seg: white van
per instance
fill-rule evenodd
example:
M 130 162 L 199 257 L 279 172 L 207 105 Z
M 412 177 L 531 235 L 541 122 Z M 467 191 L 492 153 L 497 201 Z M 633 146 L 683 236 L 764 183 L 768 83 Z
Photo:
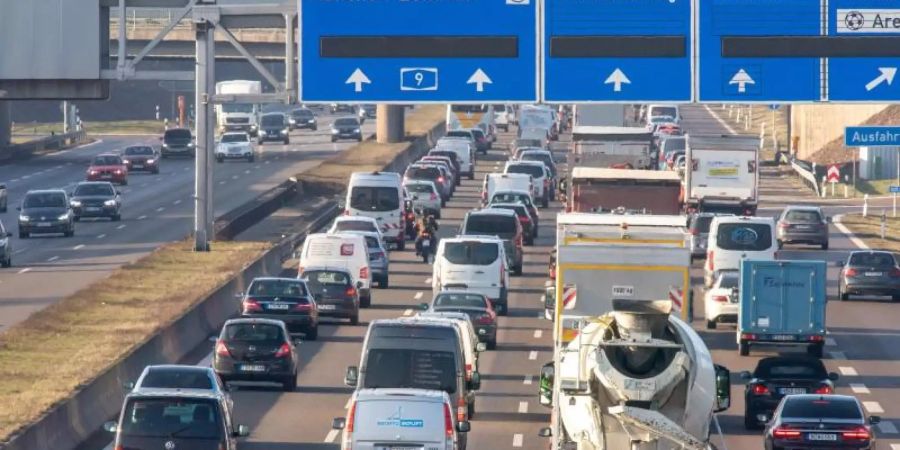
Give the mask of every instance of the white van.
M 549 171 L 543 162 L 537 161 L 508 161 L 505 166 L 504 171 L 505 174 L 523 174 L 531 176 L 533 187 L 533 192 L 532 196 L 536 201 L 540 202 L 542 207 L 546 208 L 549 206 L 551 186 L 551 179 Z
M 728 270 L 739 270 L 741 261 L 745 259 L 754 260 L 773 260 L 777 258 L 777 245 L 774 219 L 770 217 L 726 216 L 717 216 L 712 219 L 707 245 L 707 261 L 704 267 L 704 282 L 707 287 L 711 286 L 721 271 Z
M 462 138 L 449 138 L 445 137 L 438 140 L 434 149 L 443 150 L 448 150 L 456 152 L 460 167 L 460 175 L 465 174 L 470 180 L 474 179 L 475 167 L 475 148 L 468 139 Z
M 656 117 L 663 117 L 667 116 L 672 118 L 675 123 L 681 123 L 680 109 L 678 105 L 670 104 L 652 104 L 647 107 L 646 119 L 648 123 L 651 123 L 652 119 Z
M 307 236 L 302 247 L 298 271 L 298 278 L 302 277 L 305 267 L 334 267 L 346 269 L 353 275 L 355 285 L 359 286 L 360 307 L 368 307 L 371 303 L 371 282 L 372 276 L 369 263 L 368 247 L 364 236 L 357 234 L 335 234 L 315 233 Z
M 465 439 L 460 439 L 460 433 L 467 433 L 470 429 L 469 421 L 457 421 L 448 394 L 439 390 L 407 389 L 360 389 L 353 394 L 346 418 L 335 418 L 332 423 L 332 429 L 343 430 L 341 450 L 379 450 L 397 448 L 440 450 L 465 450 Z
M 459 236 L 452 238 L 445 238 L 440 240 L 435 256 L 433 267 L 432 287 L 435 295 L 445 289 L 470 291 L 484 295 L 489 299 L 501 315 L 506 315 L 508 309 L 509 261 L 504 248 L 504 241 L 495 236 Z
M 403 210 L 404 200 L 400 174 L 391 172 L 376 172 L 354 172 L 350 178 L 346 200 L 345 215 L 357 216 L 365 216 L 373 218 L 379 222 L 385 242 L 395 244 L 397 248 L 402 251 L 405 247 L 405 240 L 406 218 Z
M 502 190 L 523 191 L 531 193 L 533 198 L 537 198 L 533 180 L 530 175 L 516 173 L 510 174 L 502 173 L 490 173 L 485 176 L 483 184 L 482 197 L 482 205 L 486 205 L 492 197 L 494 192 Z

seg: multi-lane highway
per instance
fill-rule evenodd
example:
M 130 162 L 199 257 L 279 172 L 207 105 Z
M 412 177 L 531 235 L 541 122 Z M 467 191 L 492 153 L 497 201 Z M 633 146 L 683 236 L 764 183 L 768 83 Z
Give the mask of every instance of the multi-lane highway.
M 77 223 L 75 237 L 35 236 L 28 239 L 11 238 L 13 249 L 13 267 L 0 271 L 0 331 L 26 318 L 32 313 L 108 275 L 110 271 L 147 253 L 163 243 L 181 239 L 191 233 L 193 219 L 194 159 L 169 158 L 162 161 L 160 174 L 131 173 L 128 186 L 119 187 L 124 199 L 123 217 L 120 222 L 86 219 Z M 329 126 L 334 117 L 322 115 L 318 131 L 298 130 L 292 133 L 290 145 L 267 144 L 258 147 L 258 158 L 252 163 L 234 161 L 215 165 L 214 198 L 216 216 L 225 213 L 303 170 L 313 167 L 323 159 L 350 146 L 355 142 L 330 143 Z M 71 188 L 75 183 L 84 179 L 85 171 L 93 156 L 101 153 L 121 151 L 126 146 L 136 144 L 160 145 L 158 136 L 101 136 L 94 143 L 0 168 L 0 181 L 7 184 L 9 192 L 9 211 L 0 215 L 3 224 L 15 235 L 17 215 L 15 207 L 28 190 L 50 188 Z M 374 119 L 364 123 L 363 132 L 370 135 L 374 129 Z

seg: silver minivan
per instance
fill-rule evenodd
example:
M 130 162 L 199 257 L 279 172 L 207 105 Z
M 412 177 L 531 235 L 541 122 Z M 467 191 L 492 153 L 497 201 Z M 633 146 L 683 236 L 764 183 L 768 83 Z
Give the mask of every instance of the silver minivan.
M 378 450 L 396 448 L 408 448 L 438 450 L 463 450 L 465 446 L 460 436 L 469 431 L 470 425 L 468 421 L 458 421 L 452 411 L 451 401 L 447 393 L 439 390 L 411 389 L 360 389 L 353 394 L 346 418 L 335 418 L 331 424 L 334 429 L 343 430 L 342 450 Z

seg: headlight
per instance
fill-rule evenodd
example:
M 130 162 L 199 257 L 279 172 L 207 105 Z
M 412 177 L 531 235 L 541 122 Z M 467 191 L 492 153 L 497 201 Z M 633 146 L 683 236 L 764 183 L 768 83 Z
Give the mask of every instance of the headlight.
M 258 134 L 261 136 L 265 136 L 266 135 L 266 131 L 264 130 L 260 130 Z
M 293 118 L 291 118 L 290 120 L 289 118 L 289 123 L 291 124 L 295 124 L 296 122 L 297 121 Z
M 65 220 L 68 220 L 69 218 L 69 214 L 67 213 L 65 213 L 61 215 L 56 219 L 61 221 Z
M 29 216 L 25 215 L 20 215 L 19 217 L 19 221 L 23 222 L 27 222 L 30 220 Z
M 167 143 L 163 143 L 162 146 L 164 148 L 168 148 L 168 144 Z
M 192 148 L 194 147 L 194 143 L 190 142 L 192 143 L 188 143 L 187 146 L 188 148 Z
M 70 201 L 71 206 L 76 207 L 80 207 L 82 204 L 82 202 L 77 200 L 74 200 Z
M 359 128 L 355 128 L 357 129 L 354 129 L 354 133 L 360 133 L 361 130 Z
M 153 159 L 147 159 L 146 162 L 148 164 L 152 164 L 156 161 Z
M 105 206 L 114 206 L 116 205 L 116 201 L 114 200 L 106 200 L 104 203 Z
M 315 119 L 311 119 L 307 121 L 309 122 L 307 123 L 315 123 Z
M 130 162 L 129 160 L 125 159 L 122 160 L 123 164 L 129 164 Z
M 284 129 L 282 131 L 281 129 L 281 134 L 287 134 L 288 132 L 288 130 Z
M 332 128 L 331 131 L 332 134 L 338 134 L 340 130 Z

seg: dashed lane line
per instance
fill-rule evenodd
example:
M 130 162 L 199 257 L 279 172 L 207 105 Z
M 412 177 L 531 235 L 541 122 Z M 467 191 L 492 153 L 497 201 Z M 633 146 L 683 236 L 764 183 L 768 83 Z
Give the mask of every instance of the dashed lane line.
M 27 273 L 31 271 L 31 268 L 23 268 L 16 273 L 20 274 L 24 274 Z
M 513 435 L 513 439 L 512 446 L 517 448 L 522 447 L 524 438 L 523 434 L 518 433 Z
M 126 226 L 125 224 L 121 224 L 116 227 L 116 228 L 120 230 L 125 228 Z
M 535 330 L 533 336 L 535 338 L 541 338 L 542 336 L 542 330 L 538 329 L 539 330 Z
M 879 414 L 885 412 L 881 406 L 878 402 L 872 401 L 862 401 L 863 405 L 866 410 L 870 413 L 875 414 Z
M 101 234 L 96 237 L 98 239 L 104 239 L 106 236 L 106 234 Z
M 413 312 L 413 310 L 411 309 L 407 309 L 403 312 L 403 316 L 411 316 Z
M 524 401 L 520 401 L 518 405 L 518 413 L 523 413 L 523 414 L 528 412 L 528 402 Z
M 85 244 L 80 244 L 73 247 L 73 250 L 77 250 L 81 249 L 85 247 Z
M 427 278 L 426 278 L 424 282 L 426 283 L 424 284 L 428 284 L 432 283 L 432 279 L 433 278 L 429 277 Z
M 857 370 L 853 368 L 853 367 L 841 366 L 838 368 L 841 374 L 841 375 L 848 376 L 858 376 Z
M 163 212 L 165 209 L 165 207 L 158 207 L 156 210 L 156 212 Z
M 173 203 L 173 205 L 178 205 L 183 202 L 181 201 L 183 200 L 178 199 L 180 200 L 175 200 Z
M 533 376 L 531 375 L 525 375 L 523 382 L 524 385 L 532 385 L 533 381 Z
M 55 261 L 59 259 L 59 256 L 53 256 L 49 258 L 48 257 L 47 262 L 51 262 Z
M 414 297 L 415 300 L 419 300 L 423 297 L 424 293 L 420 291 L 416 293 Z
M 849 386 L 853 393 L 858 394 L 870 394 L 870 390 L 863 384 L 859 383 L 850 383 Z
M 538 352 L 536 351 L 530 351 L 529 356 L 529 360 L 536 360 L 538 355 Z
M 139 220 L 143 220 L 147 218 L 147 216 L 146 215 L 142 215 L 137 218 Z
M 338 430 L 334 429 L 333 429 L 329 431 L 324 440 L 325 443 L 333 443 L 337 436 L 339 432 Z

